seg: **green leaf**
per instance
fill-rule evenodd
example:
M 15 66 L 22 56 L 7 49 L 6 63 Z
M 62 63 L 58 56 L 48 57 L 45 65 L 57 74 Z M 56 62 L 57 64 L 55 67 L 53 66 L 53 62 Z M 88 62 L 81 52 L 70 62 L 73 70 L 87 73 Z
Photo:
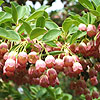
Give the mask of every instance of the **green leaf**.
M 72 34 L 77 32 L 78 31 L 78 27 L 74 25 L 71 27 L 70 26 L 69 33 L 70 34 Z
M 84 24 L 88 25 L 89 24 L 94 24 L 96 19 L 96 15 L 95 17 L 92 13 L 88 12 L 89 13 L 85 13 L 82 17 L 86 19 L 86 22 Z
M 69 20 L 73 22 L 73 24 L 78 25 L 81 23 L 87 24 L 87 19 L 83 16 L 84 17 L 80 17 L 77 13 L 77 15 L 71 15 L 71 18 L 73 18 Z M 67 19 L 68 19 L 68 18 L 67 17 Z M 65 19 L 65 21 L 66 21 L 66 20 Z
M 95 16 L 91 13 L 90 12 L 90 17 L 91 21 L 90 19 L 90 24 L 94 24 L 96 20 L 96 16 Z
M 36 22 L 36 27 L 39 27 L 44 28 L 45 24 L 45 17 L 42 16 L 38 18 Z
M 31 14 L 27 19 L 26 21 L 30 21 L 31 20 L 39 17 L 43 15 L 44 13 L 43 9 L 42 11 L 38 10 L 40 11 L 36 11 Z
M 35 12 L 35 9 L 31 6 L 30 5 L 31 13 Z
M 46 21 L 45 26 L 46 27 L 51 30 L 52 29 L 59 28 L 59 26 L 57 24 L 52 21 Z
M 0 27 L 0 37 L 2 37 L 6 39 L 16 41 L 20 41 L 20 37 L 17 32 L 13 31 L 14 30 L 9 30 L 7 31 L 3 28 Z
M 2 0 L 0 2 L 0 6 L 5 2 Z
M 51 55 L 58 55 L 62 53 L 64 53 L 64 51 L 53 51 L 48 53 Z
M 45 10 L 43 15 L 47 20 L 48 18 L 49 17 L 47 12 Z
M 30 99 L 28 100 L 33 100 L 29 90 L 27 90 L 29 89 L 24 86 L 21 87 L 23 88 L 25 95 Z
M 26 12 L 24 16 L 25 20 L 26 19 L 28 18 L 30 14 L 30 10 L 28 6 L 23 6 L 26 8 Z
M 39 36 L 45 33 L 47 31 L 45 29 L 41 28 L 37 27 L 39 28 L 36 28 L 31 31 L 30 38 L 31 39 L 37 38 Z
M 88 21 L 88 19 L 84 17 L 79 17 L 80 20 L 84 22 L 83 23 L 87 25 L 88 23 L 87 19 Z
M 56 100 L 56 96 L 54 90 L 54 88 L 49 87 L 45 89 L 47 89 L 47 93 L 48 91 L 51 96 L 52 98 L 53 96 L 53 100 Z
M 100 97 L 97 99 L 100 100 Z
M 19 32 L 20 34 L 24 32 L 25 28 L 23 23 L 18 30 L 18 34 Z
M 7 7 L 9 6 L 5 6 L 3 7 L 4 11 L 5 11 L 9 13 L 11 13 L 11 8 Z
M 30 86 L 30 89 L 32 93 L 36 94 L 38 91 L 36 87 L 32 86 Z
M 52 42 L 54 41 L 48 41 L 50 42 L 45 42 L 48 46 L 53 47 L 57 47 L 56 43 Z
M 86 8 L 90 9 L 94 9 L 93 5 L 92 4 L 89 0 L 78 0 L 80 3 L 82 5 Z
M 62 91 L 63 92 L 61 88 L 60 87 L 56 88 L 56 92 L 55 90 L 56 95 L 61 95 Z
M 99 13 L 100 11 L 100 4 L 96 9 Z
M 19 6 L 19 4 L 15 1 L 11 1 L 11 3 L 13 3 L 15 7 Z
M 87 33 L 88 32 L 83 32 L 79 31 L 73 34 L 71 39 L 70 42 L 71 44 L 75 42 L 76 40 L 77 39 L 82 37 L 86 35 Z
M 63 94 L 63 96 L 62 100 L 72 100 L 72 95 L 68 94 Z
M 89 9 L 92 14 L 96 16 L 100 16 L 100 12 L 99 12 L 95 10 Z
M 95 5 L 97 8 L 100 4 L 100 0 L 92 0 L 92 1 Z
M 80 97 L 81 100 L 85 100 L 85 95 L 82 94 Z
M 0 20 L 6 13 L 4 11 L 1 11 L 0 14 Z
M 18 19 L 20 19 L 25 15 L 26 11 L 26 7 L 24 6 L 17 6 Z
M 41 40 L 44 35 L 43 34 L 39 36 L 36 38 L 39 40 Z
M 61 31 L 57 29 L 53 29 L 51 30 L 50 30 L 44 35 L 42 40 L 48 42 L 46 41 L 51 41 L 57 38 L 61 33 Z
M 65 33 L 66 32 L 67 33 L 68 32 L 70 27 L 71 27 L 73 23 L 69 18 L 66 22 L 65 20 L 64 23 L 63 22 L 62 27 Z
M 29 35 L 32 30 L 31 26 L 26 22 L 23 22 L 24 27 L 27 33 L 28 33 Z
M 15 23 L 17 23 L 18 17 L 17 9 L 16 8 L 14 4 L 12 3 L 11 2 L 12 10 L 11 8 L 12 16 L 12 17 Z
M 68 34 L 66 41 L 68 43 L 70 43 L 71 39 L 72 36 Z
M 46 94 L 47 91 L 46 88 L 42 88 L 37 92 L 36 96 L 37 98 L 41 98 L 44 94 Z
M 0 17 L 0 24 L 8 21 L 11 21 L 12 15 L 8 13 L 5 13 L 4 16 Z
M 36 10 L 44 10 L 48 8 L 50 6 L 46 5 L 41 6 L 39 9 Z
M 8 35 L 9 39 L 10 39 L 14 41 L 20 41 L 21 40 L 19 34 L 13 30 L 8 30 L 9 36 Z
M 31 24 L 32 29 L 36 28 L 36 25 L 35 24 Z

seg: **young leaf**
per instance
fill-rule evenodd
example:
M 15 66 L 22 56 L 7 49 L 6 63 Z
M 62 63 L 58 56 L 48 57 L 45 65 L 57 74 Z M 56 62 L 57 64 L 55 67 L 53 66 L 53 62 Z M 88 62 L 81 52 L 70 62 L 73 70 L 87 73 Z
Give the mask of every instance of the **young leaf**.
M 26 22 L 23 22 L 24 27 L 27 33 L 28 33 L 29 35 L 32 30 L 31 26 Z
M 12 10 L 11 8 L 12 16 L 12 17 L 15 23 L 17 23 L 18 17 L 17 9 L 16 8 L 14 4 L 12 3 L 11 2 Z
M 42 11 L 38 10 L 40 11 L 36 11 L 31 14 L 27 19 L 26 21 L 30 21 L 31 20 L 39 17 L 43 15 L 44 13 L 43 9 Z
M 59 28 L 59 26 L 57 24 L 52 21 L 46 21 L 45 26 L 46 27 L 51 30 L 52 29 Z
M 33 39 L 45 33 L 47 31 L 45 29 L 41 28 L 37 27 L 39 28 L 36 28 L 32 30 L 30 35 L 30 39 Z
M 45 24 L 45 17 L 42 16 L 38 18 L 36 23 L 36 27 L 39 27 L 44 28 Z
M 50 30 L 44 35 L 42 40 L 48 42 L 46 41 L 51 41 L 57 38 L 61 33 L 61 31 L 57 29 L 53 29 L 51 30 Z
M 92 9 L 93 11 L 94 8 L 92 4 L 89 0 L 78 0 L 82 6 L 83 5 L 85 8 Z

